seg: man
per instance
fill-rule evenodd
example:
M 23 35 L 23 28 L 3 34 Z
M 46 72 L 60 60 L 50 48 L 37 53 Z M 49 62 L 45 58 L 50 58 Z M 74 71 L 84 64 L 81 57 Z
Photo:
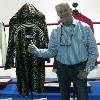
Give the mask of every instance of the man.
M 56 58 L 57 66 L 57 76 L 58 78 L 61 95 L 61 100 L 70 100 L 70 85 L 72 81 L 75 87 L 75 90 L 77 98 L 77 100 L 88 100 L 87 83 L 87 76 L 90 71 L 94 69 L 96 60 L 98 56 L 98 52 L 95 39 L 92 32 L 90 28 L 87 24 L 84 23 L 74 19 L 72 16 L 72 10 L 69 5 L 68 3 L 62 3 L 55 6 L 56 10 L 56 11 L 62 23 L 55 29 L 53 30 L 49 41 L 48 48 L 49 49 L 38 49 L 33 43 L 29 44 L 28 51 L 39 57 L 48 58 L 52 58 L 52 57 Z

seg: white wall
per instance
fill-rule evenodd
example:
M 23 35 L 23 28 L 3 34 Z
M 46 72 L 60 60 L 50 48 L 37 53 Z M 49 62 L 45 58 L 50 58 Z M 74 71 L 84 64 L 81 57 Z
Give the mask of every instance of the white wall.
M 0 0 L 0 19 L 2 19 L 3 20 L 5 24 L 7 24 L 12 16 L 21 8 L 21 6 L 28 2 L 29 3 L 31 3 L 32 4 L 46 15 L 46 18 L 47 22 L 55 22 L 53 21 L 57 20 L 58 16 L 57 18 L 54 7 L 55 5 L 61 2 L 65 2 L 68 1 L 70 5 L 74 2 L 78 2 L 79 6 L 78 5 L 78 10 L 81 11 L 82 14 L 86 15 L 94 21 L 100 21 L 100 1 L 98 0 Z

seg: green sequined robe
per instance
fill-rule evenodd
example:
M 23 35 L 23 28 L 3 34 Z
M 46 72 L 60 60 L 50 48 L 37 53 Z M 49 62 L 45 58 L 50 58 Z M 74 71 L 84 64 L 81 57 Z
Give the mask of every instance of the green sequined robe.
M 15 62 L 16 70 L 17 85 L 18 91 L 20 95 L 25 96 L 29 95 L 29 91 L 31 91 L 39 93 L 43 92 L 44 83 L 45 77 L 45 61 L 49 59 L 38 58 L 33 55 L 29 54 L 27 49 L 31 39 L 37 47 L 40 48 L 47 48 L 48 42 L 48 33 L 46 24 L 45 20 L 45 16 L 31 4 L 25 3 L 18 11 L 10 20 L 9 25 L 9 36 L 8 47 L 6 59 L 6 64 L 5 69 L 8 69 L 14 66 L 14 62 Z M 27 38 L 27 34 L 28 35 L 32 36 L 29 38 Z M 15 61 L 14 60 L 15 57 Z

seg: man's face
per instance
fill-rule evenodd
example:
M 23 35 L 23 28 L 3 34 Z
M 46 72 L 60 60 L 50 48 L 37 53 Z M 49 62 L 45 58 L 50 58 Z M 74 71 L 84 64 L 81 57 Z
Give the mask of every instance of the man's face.
M 56 9 L 57 13 L 57 14 L 63 23 L 68 23 L 72 22 L 72 11 L 70 7 L 68 6 L 60 6 Z

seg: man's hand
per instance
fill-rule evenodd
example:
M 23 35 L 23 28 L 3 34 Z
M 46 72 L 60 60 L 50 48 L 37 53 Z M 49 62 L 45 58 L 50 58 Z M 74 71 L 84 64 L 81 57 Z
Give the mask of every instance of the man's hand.
M 31 53 L 33 53 L 31 52 L 37 49 L 37 48 L 32 41 L 31 39 L 31 44 L 29 44 L 28 48 L 28 52 Z
M 82 79 L 87 78 L 88 73 L 82 70 L 79 70 L 79 72 L 77 76 L 78 78 Z

